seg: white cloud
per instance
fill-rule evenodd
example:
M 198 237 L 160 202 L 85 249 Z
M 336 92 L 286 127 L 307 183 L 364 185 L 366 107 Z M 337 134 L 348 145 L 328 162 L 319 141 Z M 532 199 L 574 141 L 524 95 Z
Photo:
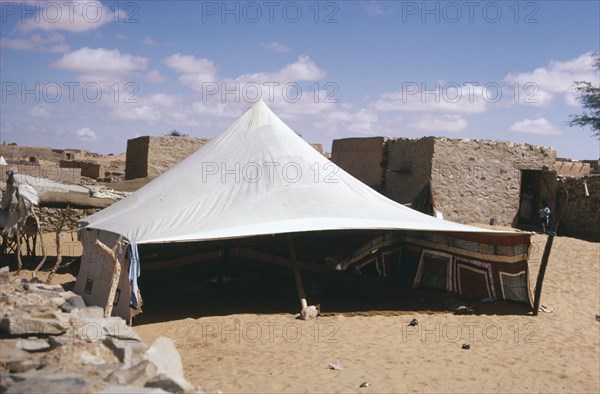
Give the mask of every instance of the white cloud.
M 455 115 L 447 114 L 449 115 L 433 116 L 427 116 L 409 124 L 408 127 L 415 130 L 430 132 L 440 132 L 444 131 L 449 132 L 458 132 L 463 130 L 468 126 L 468 122 L 460 115 Z
M 373 103 L 373 108 L 379 111 L 408 111 L 441 112 L 461 114 L 466 114 L 481 113 L 485 111 L 488 105 L 495 101 L 495 93 L 485 87 L 468 84 L 445 83 L 445 85 L 439 82 L 429 86 L 429 85 L 413 83 L 403 83 L 403 90 L 382 94 L 378 100 Z
M 95 141 L 97 138 L 96 133 L 88 127 L 84 127 L 76 131 L 76 134 L 79 139 L 84 140 Z
M 280 53 L 286 53 L 290 51 L 290 48 L 278 42 L 274 41 L 270 42 L 261 44 L 262 47 L 269 50 Z
M 151 38 L 150 37 L 146 37 L 143 39 L 143 43 L 148 46 L 155 46 L 159 44 Z
M 531 94 L 530 98 L 537 101 L 538 105 L 546 105 L 551 102 L 556 95 L 566 94 L 567 95 L 573 93 L 575 86 L 574 81 L 590 81 L 596 85 L 600 83 L 598 75 L 593 66 L 593 58 L 591 53 L 586 53 L 578 57 L 564 62 L 553 60 L 545 67 L 537 68 L 531 72 L 515 73 L 511 73 L 505 76 L 504 80 L 510 83 L 511 85 L 518 84 L 521 90 L 527 84 L 532 87 L 527 91 Z M 568 98 L 564 98 L 570 106 L 574 103 Z M 536 88 L 538 92 L 534 92 Z
M 147 105 L 140 105 L 135 107 L 127 106 L 120 106 L 115 108 L 111 114 L 112 118 L 134 121 L 140 120 L 148 123 L 152 123 L 157 121 L 161 119 L 160 111 L 157 106 Z
M 280 70 L 274 73 L 265 73 L 264 75 L 267 81 L 289 82 L 294 81 L 312 81 L 324 78 L 326 74 L 324 70 L 320 69 L 308 56 L 302 55 L 298 57 L 296 62 L 287 65 Z
M 165 77 L 161 75 L 159 71 L 157 70 L 153 70 L 146 74 L 147 79 L 151 82 L 158 83 L 163 82 L 165 79 Z
M 561 134 L 560 130 L 551 124 L 547 119 L 543 118 L 539 118 L 535 119 L 525 119 L 514 123 L 510 126 L 509 130 L 515 132 L 528 133 L 548 135 L 552 135 Z
M 204 58 L 197 59 L 192 55 L 183 55 L 179 53 L 164 58 L 164 63 L 169 67 L 182 74 L 216 74 L 216 68 L 214 64 L 211 60 Z
M 56 33 L 52 33 L 48 35 L 38 34 L 34 34 L 26 38 L 0 38 L 0 47 L 11 49 L 20 50 L 40 52 L 61 53 L 69 52 L 70 47 L 66 42 L 65 38 L 62 34 Z
M 32 107 L 30 111 L 29 110 L 29 115 L 39 118 L 50 118 L 50 112 L 48 108 L 44 105 L 37 105 L 33 107 Z
M 122 21 L 127 16 L 123 10 L 119 10 L 115 13 L 110 9 L 99 1 L 83 0 L 77 0 L 75 1 L 51 1 L 45 2 L 41 1 L 33 3 L 33 7 L 37 9 L 36 13 L 28 18 L 18 26 L 19 30 L 24 31 L 43 30 L 48 31 L 61 30 L 78 33 L 97 29 L 106 24 L 118 20 Z
M 118 33 L 114 35 L 114 38 L 120 40 L 126 40 L 128 38 L 125 34 L 121 33 Z
M 392 12 L 391 9 L 384 9 L 378 2 L 374 1 L 369 1 L 365 6 L 367 13 L 372 16 L 381 16 L 390 14 Z
M 123 53 L 116 49 L 111 50 L 102 48 L 94 49 L 85 47 L 66 54 L 56 61 L 53 65 L 58 68 L 85 74 L 103 74 L 107 73 L 114 74 L 124 74 L 140 70 L 145 69 L 148 63 L 148 59 L 146 58 Z

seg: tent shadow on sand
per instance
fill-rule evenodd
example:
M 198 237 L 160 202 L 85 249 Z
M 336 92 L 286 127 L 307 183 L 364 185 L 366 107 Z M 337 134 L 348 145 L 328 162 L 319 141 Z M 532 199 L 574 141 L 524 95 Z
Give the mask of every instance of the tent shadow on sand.
M 144 274 L 139 287 L 153 290 L 144 292 L 144 312 L 134 318 L 133 325 L 139 325 L 178 320 L 189 318 L 195 319 L 210 316 L 225 316 L 235 314 L 290 314 L 298 309 L 298 296 L 294 283 L 294 276 L 287 269 L 266 264 L 254 263 L 243 273 L 236 269 L 235 279 L 226 275 L 223 282 L 218 284 L 218 267 L 208 267 L 203 274 L 184 272 L 184 277 L 195 278 L 187 283 L 181 281 L 182 273 L 174 269 L 167 273 L 163 270 Z M 449 305 L 460 303 L 473 307 L 468 315 L 531 315 L 531 308 L 523 304 L 501 301 L 485 304 L 472 297 L 463 297 L 455 293 L 413 291 L 399 288 L 398 282 L 376 277 L 365 277 L 344 272 L 337 272 L 328 274 L 303 274 L 309 304 L 320 304 L 323 316 L 341 315 L 348 316 L 372 316 L 376 315 L 395 316 L 408 315 L 415 312 L 427 314 L 450 313 Z

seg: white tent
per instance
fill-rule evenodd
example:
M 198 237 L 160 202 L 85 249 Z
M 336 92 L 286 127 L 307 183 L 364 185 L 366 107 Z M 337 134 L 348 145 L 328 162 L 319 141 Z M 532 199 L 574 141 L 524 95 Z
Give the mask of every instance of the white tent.
M 7 163 L 3 156 L 1 154 L 0 156 L 0 165 L 7 165 Z
M 274 114 L 263 101 L 259 101 L 214 139 L 173 168 L 139 190 L 131 196 L 85 219 L 87 227 L 116 233 L 140 244 L 147 243 L 210 240 L 268 234 L 326 230 L 372 229 L 401 229 L 473 232 L 481 232 L 486 230 L 441 220 L 422 214 L 389 199 L 359 181 L 335 165 L 308 144 Z
M 494 237 L 512 237 L 513 233 L 492 231 L 442 220 L 423 214 L 390 200 L 359 181 L 335 165 L 309 145 L 270 110 L 263 101 L 258 101 L 215 138 L 177 165 L 128 197 L 81 221 L 85 252 L 75 291 L 101 304 L 92 294 L 90 275 L 94 272 L 100 277 L 101 270 L 110 273 L 111 265 L 101 268 L 94 264 L 93 242 L 98 239 L 111 247 L 119 235 L 127 242 L 134 245 L 163 243 L 210 241 L 266 235 L 338 230 L 404 230 L 422 232 L 473 234 L 487 234 Z M 122 275 L 120 286 L 128 289 L 127 277 Z M 116 255 L 125 262 L 125 251 L 123 247 Z M 110 283 L 103 283 L 101 293 L 106 293 Z

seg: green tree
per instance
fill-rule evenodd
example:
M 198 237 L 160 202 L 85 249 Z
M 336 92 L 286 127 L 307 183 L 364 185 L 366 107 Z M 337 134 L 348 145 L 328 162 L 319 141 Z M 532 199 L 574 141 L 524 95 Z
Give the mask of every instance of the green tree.
M 175 129 L 166 134 L 168 136 L 183 137 L 187 137 L 188 135 L 180 132 Z
M 575 83 L 577 92 L 580 93 L 580 100 L 584 108 L 584 113 L 570 116 L 570 120 L 567 124 L 571 127 L 576 126 L 583 127 L 590 126 L 592 130 L 593 135 L 600 139 L 600 87 L 593 86 L 591 82 L 581 81 L 576 81 Z M 593 66 L 600 71 L 600 53 L 592 55 L 595 59 Z

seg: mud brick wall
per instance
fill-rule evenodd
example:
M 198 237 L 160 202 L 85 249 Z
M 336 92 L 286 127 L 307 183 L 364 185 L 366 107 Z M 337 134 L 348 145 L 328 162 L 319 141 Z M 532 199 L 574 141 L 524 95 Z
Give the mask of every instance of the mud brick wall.
M 563 195 L 568 192 L 568 200 L 561 213 L 561 220 L 562 226 L 559 226 L 558 235 L 567 235 L 598 242 L 600 239 L 600 175 L 594 175 L 583 177 L 559 177 L 558 190 L 559 195 Z M 584 182 L 586 182 L 589 196 L 585 196 L 585 189 Z
M 525 144 L 499 141 L 459 139 L 435 138 L 431 178 L 437 208 L 443 213 L 445 219 L 462 223 L 487 223 L 494 217 L 499 225 L 513 225 L 519 208 L 520 192 L 520 169 L 540 169 L 544 167 L 553 168 L 556 160 L 556 153 L 555 149 Z
M 206 138 L 182 137 L 164 136 L 146 136 L 128 140 L 126 158 L 125 179 L 132 179 L 150 176 L 158 176 L 172 167 L 194 152 L 210 140 Z
M 384 182 L 384 154 L 386 137 L 373 137 L 371 138 L 350 138 L 334 140 L 332 146 L 331 161 L 361 181 L 379 192 L 383 192 Z
M 48 147 L 30 147 L 26 146 L 6 145 L 0 145 L 0 154 L 6 158 L 4 159 L 24 160 L 28 160 L 29 157 L 38 157 L 38 159 L 42 159 L 46 160 L 55 159 L 56 156 L 52 148 Z
M 385 177 L 385 190 L 384 194 L 388 197 L 400 203 L 410 203 L 427 182 L 431 179 L 432 162 L 435 138 L 431 137 L 427 137 L 419 139 L 411 139 L 401 138 L 388 141 L 386 145 L 387 153 L 387 157 Z
M 591 173 L 591 168 L 590 163 L 583 162 L 563 161 L 556 161 L 554 167 L 558 175 L 561 175 L 574 177 L 589 176 Z
M 68 160 L 60 160 L 59 164 L 61 168 L 81 168 L 81 176 L 90 177 L 88 178 L 97 179 L 103 177 L 105 173 L 105 169 L 101 165 L 97 163 L 88 161 Z
M 57 165 L 34 165 L 18 164 L 16 165 L 0 165 L 0 181 L 6 181 L 7 178 L 6 171 L 11 168 L 16 169 L 17 173 L 28 175 L 38 178 L 43 178 L 59 182 L 74 183 L 79 183 L 81 178 L 81 168 L 62 168 Z

